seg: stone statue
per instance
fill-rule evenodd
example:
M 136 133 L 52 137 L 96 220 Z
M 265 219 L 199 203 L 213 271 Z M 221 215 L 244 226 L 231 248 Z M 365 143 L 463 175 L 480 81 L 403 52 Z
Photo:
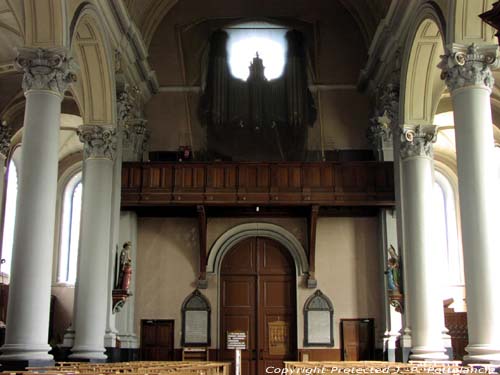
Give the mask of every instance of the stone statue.
M 116 289 L 129 290 L 130 284 L 132 269 L 131 265 L 132 261 L 130 254 L 131 246 L 131 242 L 129 241 L 124 244 L 121 253 L 120 252 L 119 267 L 118 280 L 116 284 Z

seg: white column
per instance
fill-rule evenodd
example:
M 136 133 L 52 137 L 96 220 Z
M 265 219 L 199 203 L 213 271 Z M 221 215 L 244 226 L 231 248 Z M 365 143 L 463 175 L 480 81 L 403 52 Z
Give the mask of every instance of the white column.
M 108 301 L 108 270 L 110 234 L 110 220 L 113 180 L 113 160 L 116 146 L 115 131 L 113 126 L 81 125 L 78 131 L 80 139 L 84 144 L 83 189 L 81 227 L 77 279 L 75 287 L 75 306 L 74 319 L 75 341 L 70 358 L 94 360 L 105 360 L 104 336 L 105 332 Z
M 116 315 L 116 323 L 119 333 L 121 348 L 132 349 L 137 349 L 138 347 L 137 337 L 135 333 L 134 319 L 135 309 L 135 291 L 137 247 L 137 217 L 136 212 L 126 211 L 121 213 L 120 224 L 120 238 L 119 243 L 123 245 L 126 242 L 130 241 L 132 245 L 130 254 L 132 261 L 132 276 L 129 290 L 131 294 L 123 307 Z
M 387 268 L 388 258 L 388 250 L 390 246 L 398 249 L 397 227 L 396 214 L 395 209 L 391 209 L 381 208 L 378 217 L 379 229 L 380 275 L 381 283 L 383 287 L 383 296 L 382 311 L 385 319 L 382 323 L 378 325 L 377 338 L 381 339 L 385 358 L 390 361 L 396 361 L 396 351 L 397 341 L 400 336 L 400 331 L 402 327 L 402 314 L 393 306 L 387 283 L 387 277 L 384 277 L 384 272 Z M 375 115 L 370 121 L 371 124 L 368 130 L 368 139 L 372 144 L 375 156 L 378 161 L 394 162 L 393 138 L 392 129 L 397 126 L 398 122 L 399 96 L 399 87 L 397 84 L 389 83 L 382 86 L 377 90 L 376 95 L 377 106 L 375 111 Z
M 5 345 L 1 349 L 0 361 L 21 360 L 36 361 L 50 360 L 48 340 L 51 279 L 57 187 L 58 149 L 61 101 L 68 84 L 74 81 L 74 74 L 70 73 L 71 61 L 63 49 L 35 49 L 21 48 L 16 61 L 17 68 L 24 71 L 23 84 L 26 100 L 23 133 L 23 142 L 20 174 L 18 182 L 18 196 L 15 226 Z
M 116 155 L 113 168 L 113 178 L 112 205 L 110 213 L 110 241 L 109 252 L 108 273 L 110 276 L 108 282 L 108 296 L 107 321 L 105 339 L 105 347 L 116 347 L 117 330 L 115 320 L 115 314 L 113 313 L 112 298 L 112 293 L 115 282 L 115 270 L 116 254 L 121 250 L 121 246 L 119 242 L 120 216 L 121 196 L 121 179 L 123 146 L 122 143 L 122 132 L 121 125 L 117 124 L 116 135 L 117 144 Z
M 441 266 L 437 260 L 436 253 L 432 240 L 433 226 L 432 214 L 433 208 L 433 172 L 432 143 L 434 139 L 434 126 L 426 130 L 417 125 L 416 129 L 408 129 L 403 131 L 401 147 L 403 195 L 405 221 L 403 226 L 406 251 L 403 266 L 406 277 L 405 294 L 411 302 L 409 306 L 410 316 L 409 320 L 412 340 L 412 345 L 410 358 L 416 360 L 434 360 L 447 359 L 443 342 L 444 313 L 441 295 L 441 286 L 439 274 Z
M 494 82 L 489 65 L 498 64 L 497 55 L 498 46 L 469 46 L 453 45 L 449 49 L 440 66 L 443 70 L 442 76 L 451 92 L 454 112 L 460 204 L 468 321 L 469 344 L 466 349 L 468 353 L 465 359 L 469 361 L 500 361 L 500 289 L 498 285 L 498 267 L 500 263 L 500 257 L 498 245 L 498 225 L 500 221 L 498 201 L 498 187 L 493 150 L 494 144 L 490 99 L 491 90 Z

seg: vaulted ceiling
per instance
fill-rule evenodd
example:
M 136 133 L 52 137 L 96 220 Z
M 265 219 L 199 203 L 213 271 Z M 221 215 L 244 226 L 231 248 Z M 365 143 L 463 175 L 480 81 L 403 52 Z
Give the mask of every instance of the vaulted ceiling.
M 0 0 L 0 74 L 4 70 L 10 70 L 9 68 L 12 64 L 16 54 L 15 47 L 21 45 L 23 40 L 21 28 L 11 8 L 6 0 Z
M 131 17 L 141 32 L 147 45 L 150 43 L 153 35 L 160 22 L 175 5 L 182 0 L 124 0 Z M 378 25 L 385 16 L 392 0 L 338 0 L 351 14 L 356 21 L 360 29 L 365 40 L 366 45 L 369 46 Z

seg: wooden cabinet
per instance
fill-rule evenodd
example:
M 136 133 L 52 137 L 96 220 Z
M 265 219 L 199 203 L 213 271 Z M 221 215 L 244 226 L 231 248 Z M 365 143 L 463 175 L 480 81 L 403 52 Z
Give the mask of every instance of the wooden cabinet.
M 141 320 L 141 359 L 147 361 L 165 361 L 174 360 L 174 320 Z

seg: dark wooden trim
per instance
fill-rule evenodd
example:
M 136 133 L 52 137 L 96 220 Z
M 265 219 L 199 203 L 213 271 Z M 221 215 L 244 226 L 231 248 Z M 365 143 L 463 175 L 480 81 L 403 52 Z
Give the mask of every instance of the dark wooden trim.
M 281 218 L 285 217 L 306 218 L 310 215 L 310 206 L 263 206 L 259 205 L 259 210 L 257 213 L 255 205 L 247 206 L 228 206 L 204 205 L 207 219 L 216 217 L 225 218 L 229 217 L 250 219 L 259 218 Z M 141 217 L 182 217 L 198 219 L 198 214 L 195 206 L 145 206 L 131 208 Z M 380 207 L 353 206 L 337 206 L 335 207 L 320 207 L 319 213 L 319 217 L 377 217 Z
M 309 212 L 308 221 L 308 244 L 309 278 L 310 282 L 315 280 L 315 258 L 316 236 L 317 221 L 319 214 L 319 205 L 312 205 Z
M 205 208 L 202 204 L 197 206 L 198 220 L 199 242 L 199 280 L 203 282 L 206 280 L 206 275 L 207 253 L 207 218 Z

